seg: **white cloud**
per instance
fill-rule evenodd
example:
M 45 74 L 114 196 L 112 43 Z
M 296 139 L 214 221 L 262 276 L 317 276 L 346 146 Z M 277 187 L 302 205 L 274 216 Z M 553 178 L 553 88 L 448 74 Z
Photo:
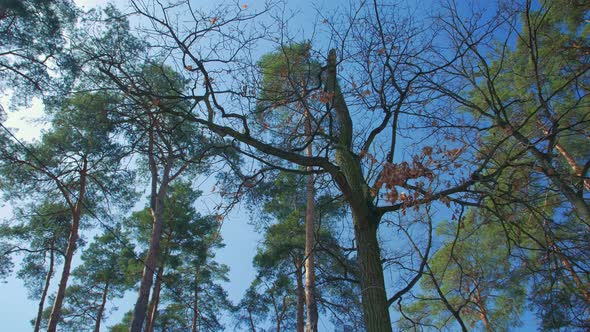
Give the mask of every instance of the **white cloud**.
M 39 138 L 43 129 L 49 129 L 49 124 L 45 117 L 43 104 L 41 100 L 37 98 L 34 98 L 29 108 L 21 108 L 17 110 L 9 110 L 10 108 L 5 106 L 9 104 L 9 96 L 3 96 L 0 100 L 0 102 L 4 107 L 7 112 L 7 118 L 3 125 L 10 129 L 13 134 L 20 140 L 31 142 Z

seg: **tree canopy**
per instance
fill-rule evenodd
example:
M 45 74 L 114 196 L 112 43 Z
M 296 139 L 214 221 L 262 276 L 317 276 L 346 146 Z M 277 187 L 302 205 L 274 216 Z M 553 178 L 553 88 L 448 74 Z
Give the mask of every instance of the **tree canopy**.
M 11 211 L 0 223 L 0 276 L 21 278 L 36 306 L 32 322 L 34 330 L 197 331 L 247 330 L 312 332 L 333 327 L 342 331 L 469 330 L 501 331 L 516 328 L 582 331 L 590 329 L 590 148 L 589 62 L 590 5 L 582 1 L 497 1 L 482 6 L 476 2 L 433 1 L 422 5 L 378 0 L 311 6 L 297 14 L 288 0 L 256 3 L 130 0 L 126 8 L 111 5 L 82 11 L 70 0 L 10 0 L 0 5 L 0 92 L 13 95 L 9 107 L 0 106 L 0 190 Z M 33 140 L 23 140 L 6 125 L 17 107 L 29 105 L 34 96 L 42 97 L 45 129 Z M 254 251 L 227 255 L 222 233 L 232 226 L 244 233 L 248 223 L 261 235 Z M 236 260 L 252 261 L 251 272 L 231 271 Z M 116 326 L 110 319 L 117 303 L 126 314 Z

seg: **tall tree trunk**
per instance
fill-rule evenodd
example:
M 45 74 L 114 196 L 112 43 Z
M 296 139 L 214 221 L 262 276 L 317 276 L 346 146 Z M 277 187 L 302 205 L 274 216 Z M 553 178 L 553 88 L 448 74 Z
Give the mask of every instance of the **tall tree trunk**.
M 74 253 L 76 249 L 76 242 L 78 238 L 79 225 L 82 213 L 82 207 L 86 189 L 87 171 L 87 162 L 85 159 L 82 171 L 80 171 L 80 188 L 78 198 L 74 206 L 69 207 L 72 211 L 72 223 L 68 240 L 62 273 L 49 321 L 47 332 L 55 332 L 59 321 L 68 281 L 70 275 L 71 265 Z
M 104 310 L 106 305 L 109 287 L 109 283 L 107 282 L 106 281 L 102 294 L 101 303 L 97 313 L 96 322 L 94 332 L 100 332 L 101 323 L 103 315 L 104 315 Z
M 193 314 L 191 327 L 191 331 L 193 332 L 197 332 L 198 330 L 198 316 L 199 312 L 198 307 L 198 282 L 199 270 L 197 266 L 195 277 L 194 293 Z
M 40 302 L 39 303 L 39 307 L 36 319 L 35 321 L 34 332 L 39 332 L 41 324 L 45 300 L 47 295 L 54 268 L 55 258 L 55 253 L 53 249 L 54 241 L 52 241 L 51 244 L 52 249 L 50 249 L 50 255 L 49 266 L 41 296 Z
M 147 318 L 146 321 L 146 325 L 145 332 L 153 332 L 154 330 L 157 313 L 158 312 L 159 298 L 161 290 L 161 282 L 163 277 L 164 265 L 163 261 L 159 266 L 156 276 L 152 298 L 149 305 Z
M 169 160 L 163 172 L 159 190 L 158 189 L 158 169 L 155 157 L 155 129 L 156 119 L 151 118 L 152 126 L 149 133 L 148 163 L 151 174 L 151 185 L 150 210 L 153 219 L 153 223 L 147 257 L 145 262 L 137 300 L 134 309 L 133 317 L 130 332 L 141 332 L 147 313 L 147 308 L 154 275 L 157 264 L 157 259 L 160 249 L 160 244 L 163 231 L 163 224 L 164 200 L 167 194 L 167 187 L 169 183 L 169 177 L 171 160 Z
M 251 331 L 252 332 L 256 332 L 256 328 L 254 323 L 254 319 L 253 319 L 251 310 L 248 309 L 248 315 Z
M 551 246 L 557 255 L 559 259 L 564 266 L 570 274 L 586 303 L 586 304 L 590 305 L 590 293 L 589 288 L 580 278 L 577 273 L 572 266 L 569 260 L 562 252 L 560 248 L 557 245 L 553 244 Z
M 165 192 L 161 188 L 160 192 L 157 196 L 155 209 L 152 209 L 153 226 L 150 240 L 150 244 L 143 272 L 137 301 L 135 305 L 132 323 L 130 330 L 130 332 L 141 332 L 142 327 L 147 313 L 147 307 L 151 288 L 153 284 L 153 279 L 157 264 L 157 258 L 160 247 L 161 237 L 163 230 L 163 201 Z
M 64 261 L 64 264 L 56 296 L 54 302 L 48 326 L 48 332 L 55 332 L 59 321 L 68 280 L 70 275 L 71 265 L 76 246 L 76 242 L 78 238 L 78 232 L 80 216 L 76 216 L 73 221 L 70 233 Z
M 492 327 L 488 315 L 484 299 L 479 288 L 479 284 L 474 279 L 473 284 L 474 284 L 475 292 L 472 296 L 471 300 L 475 303 L 479 310 L 479 315 L 482 322 L 486 331 L 487 332 L 493 332 Z
M 340 168 L 339 174 L 331 174 L 351 207 L 358 250 L 357 259 L 360 266 L 360 282 L 365 323 L 367 332 L 392 332 L 389 313 L 379 245 L 377 238 L 377 231 L 381 216 L 375 215 L 372 195 L 363 175 L 360 159 L 352 152 L 353 132 L 353 123 L 345 100 L 341 92 L 337 78 L 337 59 L 336 52 L 333 48 L 329 53 L 328 57 L 326 81 L 326 93 L 333 95 L 333 104 L 338 125 L 338 130 L 335 160 Z
M 307 310 L 307 319 L 305 332 L 317 332 L 318 319 L 317 304 L 315 296 L 315 218 L 315 199 L 314 176 L 308 173 L 306 184 L 306 203 L 305 226 L 305 295 Z M 311 125 L 310 112 L 306 110 L 305 130 L 308 139 L 311 139 Z M 306 156 L 312 157 L 312 146 L 311 141 L 308 141 L 308 145 L 306 149 Z M 311 172 L 313 168 L 307 166 L 307 170 Z
M 384 281 L 380 250 L 377 237 L 377 231 L 379 220 L 376 216 L 366 215 L 361 215 L 353 209 L 353 218 L 355 225 L 355 235 L 358 248 L 357 257 L 360 268 L 360 283 L 365 323 L 368 332 L 387 332 L 392 330 L 387 301 L 386 291 Z
M 583 168 L 578 165 L 573 156 L 569 154 L 565 148 L 558 143 L 556 143 L 555 146 L 558 151 L 566 160 L 572 169 L 575 175 L 579 177 L 582 181 L 584 188 L 588 191 L 590 191 L 590 179 L 584 179 Z
M 299 257 L 295 259 L 296 277 L 297 287 L 296 291 L 297 297 L 297 332 L 304 332 L 305 324 L 304 317 L 305 293 L 303 283 L 302 261 Z

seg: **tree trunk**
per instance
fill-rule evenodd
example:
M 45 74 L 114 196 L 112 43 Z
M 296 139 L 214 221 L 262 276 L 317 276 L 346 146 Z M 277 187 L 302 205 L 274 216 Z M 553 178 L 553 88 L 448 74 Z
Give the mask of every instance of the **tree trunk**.
M 315 218 L 315 199 L 314 176 L 308 173 L 306 184 L 306 203 L 305 226 L 305 297 L 307 309 L 307 319 L 305 332 L 317 332 L 318 319 L 317 304 L 315 296 Z M 307 137 L 311 137 L 311 121 L 309 111 L 306 111 L 305 129 Z M 312 157 L 312 145 L 310 140 L 306 149 L 306 153 L 308 157 Z M 307 171 L 312 171 L 313 167 L 307 167 Z
M 199 312 L 198 311 L 198 280 L 199 270 L 198 267 L 195 276 L 194 297 L 193 310 L 193 314 L 191 330 L 193 332 L 197 332 L 198 330 L 198 316 Z
M 70 231 L 62 273 L 49 321 L 47 332 L 56 332 L 57 326 L 59 321 L 68 280 L 70 275 L 71 265 L 74 253 L 76 249 L 76 241 L 77 241 L 83 201 L 85 196 L 87 175 L 87 161 L 84 161 L 83 169 L 80 173 L 80 189 L 78 198 L 74 207 L 70 207 L 72 211 L 72 223 Z
M 39 307 L 36 319 L 35 321 L 34 332 L 39 332 L 41 324 L 42 319 L 42 315 L 44 307 L 44 303 L 47 295 L 54 268 L 54 256 L 55 254 L 53 249 L 50 249 L 50 255 L 49 268 L 46 276 L 44 285 L 39 304 Z M 53 247 L 55 241 L 52 241 L 51 246 Z
M 251 331 L 252 332 L 256 332 L 256 329 L 252 315 L 251 309 L 250 311 L 248 308 L 248 315 Z
M 474 280 L 473 282 L 475 290 L 475 294 L 473 295 L 472 296 L 471 300 L 475 303 L 479 310 L 479 315 L 482 322 L 486 331 L 489 332 L 493 332 L 492 328 L 487 312 L 484 298 L 482 297 L 481 292 L 479 288 L 479 284 Z
M 572 169 L 575 175 L 579 177 L 582 180 L 583 186 L 587 191 L 590 191 L 590 179 L 584 179 L 583 168 L 578 165 L 572 155 L 569 154 L 565 148 L 558 143 L 557 142 L 555 146 L 558 151 L 566 160 Z
M 297 289 L 296 288 L 297 300 L 297 332 L 304 332 L 305 325 L 304 316 L 305 294 L 303 282 L 302 262 L 300 258 L 296 258 L 295 261 Z
M 160 242 L 163 229 L 163 193 L 161 189 L 159 194 L 158 194 L 155 202 L 156 208 L 152 210 L 152 216 L 154 220 L 147 257 L 145 261 L 145 266 L 143 270 L 142 278 L 139 290 L 138 298 L 134 308 L 133 319 L 130 332 L 141 332 L 142 327 L 147 313 L 147 307 L 151 289 L 153 282 L 154 273 L 156 269 L 158 253 L 160 249 Z
M 575 283 L 582 295 L 586 303 L 586 304 L 590 305 L 590 293 L 589 289 L 580 278 L 577 273 L 573 268 L 568 258 L 562 253 L 560 248 L 557 245 L 553 244 L 551 246 L 556 253 L 559 259 L 564 266 L 572 277 Z
M 78 238 L 78 232 L 80 216 L 76 216 L 73 222 L 69 237 L 62 273 L 50 318 L 47 332 L 55 332 L 60 316 L 68 280 L 70 275 L 71 265 L 76 246 L 76 242 Z
M 338 125 L 337 143 L 335 154 L 335 160 L 340 169 L 340 174 L 331 174 L 351 207 L 358 250 L 357 257 L 360 268 L 360 282 L 365 323 L 367 332 L 392 332 L 387 300 L 387 295 L 384 283 L 383 271 L 377 234 L 380 217 L 374 213 L 373 200 L 370 189 L 365 180 L 360 160 L 352 151 L 353 134 L 353 123 L 345 100 L 341 92 L 337 78 L 337 59 L 336 50 L 331 49 L 328 56 L 326 83 L 326 92 L 333 95 L 333 104 Z
M 153 225 L 147 257 L 145 262 L 137 300 L 134 309 L 133 317 L 130 332 L 141 332 L 147 313 L 147 308 L 154 275 L 157 264 L 157 259 L 160 249 L 160 244 L 163 231 L 163 223 L 164 201 L 169 180 L 170 165 L 171 161 L 169 160 L 164 170 L 159 190 L 158 189 L 158 168 L 154 154 L 155 148 L 155 127 L 156 120 L 151 116 L 152 125 L 149 134 L 148 163 L 151 175 L 150 209 L 153 220 Z
M 157 313 L 158 309 L 159 301 L 159 297 L 161 290 L 161 281 L 163 276 L 164 266 L 163 261 L 158 268 L 158 269 L 154 286 L 154 290 L 152 296 L 149 307 L 146 321 L 146 325 L 145 332 L 153 332 L 154 330 Z
M 109 282 L 106 282 L 102 295 L 101 304 L 97 313 L 96 323 L 95 327 L 94 332 L 100 332 L 101 321 L 103 316 L 105 307 L 106 305 L 109 286 Z
M 379 217 L 368 215 L 361 215 L 353 209 L 352 213 L 355 226 L 355 235 L 358 248 L 357 257 L 360 268 L 360 282 L 365 323 L 367 332 L 387 332 L 392 330 L 387 301 L 387 296 L 385 287 L 379 246 L 377 236 L 377 230 L 379 222 Z

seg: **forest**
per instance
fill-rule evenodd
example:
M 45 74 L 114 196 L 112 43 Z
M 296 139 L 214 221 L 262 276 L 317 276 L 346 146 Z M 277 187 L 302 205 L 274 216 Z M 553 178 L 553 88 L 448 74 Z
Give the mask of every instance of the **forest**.
M 34 331 L 152 332 L 157 331 L 343 332 L 440 331 L 590 331 L 590 2 L 579 0 L 412 1 L 378 0 L 300 2 L 285 0 L 129 0 L 113 3 L 77 0 L 2 0 L 0 8 L 0 206 L 0 282 L 23 285 L 22 297 L 35 304 L 26 326 Z M 258 234 L 252 251 L 233 252 L 231 259 L 220 259 L 229 226 L 244 234 L 231 242 L 249 241 L 248 228 Z M 39 104 L 43 116 L 34 124 L 11 125 L 13 115 Z M 31 140 L 18 135 L 27 128 L 39 134 Z M 0 330 L 18 331 L 5 323 L 0 307 Z M 234 283 L 246 283 L 240 290 L 227 291 Z M 246 260 L 252 274 L 236 264 Z

